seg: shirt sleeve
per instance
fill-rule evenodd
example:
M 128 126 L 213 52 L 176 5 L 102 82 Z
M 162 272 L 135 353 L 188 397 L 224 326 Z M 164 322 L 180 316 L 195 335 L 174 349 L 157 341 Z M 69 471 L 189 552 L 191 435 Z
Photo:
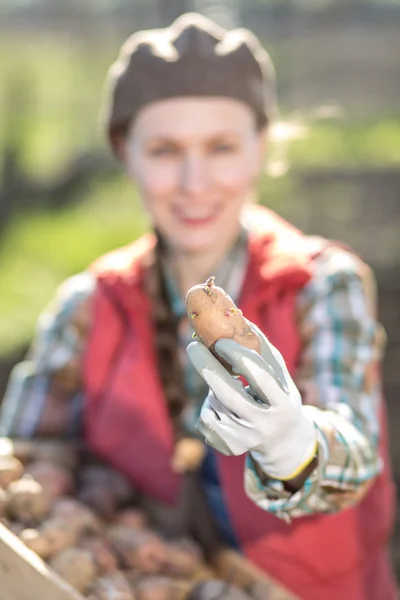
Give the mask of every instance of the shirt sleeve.
M 314 276 L 300 293 L 297 304 L 297 317 L 303 348 L 294 379 L 301 393 L 305 410 L 314 420 L 318 437 L 318 466 L 299 491 L 292 495 L 284 489 L 282 482 L 261 477 L 259 471 L 248 456 L 246 464 L 245 485 L 248 495 L 261 507 L 285 519 L 315 513 L 334 512 L 358 502 L 365 494 L 383 466 L 378 452 L 379 434 L 379 413 L 381 397 L 379 366 L 385 344 L 385 333 L 376 316 L 376 288 L 374 276 L 368 266 L 352 253 L 342 249 L 330 248 L 316 259 Z
M 60 285 L 54 297 L 38 318 L 35 335 L 25 359 L 14 367 L 10 376 L 0 411 L 0 436 L 14 437 L 51 436 L 60 435 L 65 437 L 78 435 L 82 402 L 81 369 L 81 359 L 85 341 L 90 323 L 90 303 L 95 283 L 92 275 L 85 272 L 69 278 Z

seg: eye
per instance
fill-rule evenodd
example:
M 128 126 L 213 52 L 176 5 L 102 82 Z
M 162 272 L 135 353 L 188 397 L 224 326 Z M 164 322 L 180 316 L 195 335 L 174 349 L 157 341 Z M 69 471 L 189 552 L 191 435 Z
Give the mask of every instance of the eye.
M 179 150 L 177 147 L 172 144 L 161 144 L 163 145 L 155 146 L 149 149 L 149 153 L 150 155 L 155 157 L 172 156 L 178 154 Z
M 236 145 L 232 143 L 224 142 L 218 142 L 212 146 L 212 151 L 217 154 L 219 154 L 232 153 L 236 151 Z

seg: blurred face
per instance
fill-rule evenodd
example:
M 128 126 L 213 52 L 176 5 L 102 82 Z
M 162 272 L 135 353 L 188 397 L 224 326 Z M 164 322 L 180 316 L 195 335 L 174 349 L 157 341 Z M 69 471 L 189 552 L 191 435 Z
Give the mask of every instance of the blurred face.
M 256 128 L 253 113 L 245 104 L 232 99 L 192 97 L 164 100 L 146 106 L 138 115 L 123 143 L 122 156 L 128 173 L 137 183 L 145 206 L 154 224 L 172 248 L 179 251 L 196 253 L 229 245 L 238 234 L 241 209 L 253 191 L 261 169 L 263 153 L 263 136 Z

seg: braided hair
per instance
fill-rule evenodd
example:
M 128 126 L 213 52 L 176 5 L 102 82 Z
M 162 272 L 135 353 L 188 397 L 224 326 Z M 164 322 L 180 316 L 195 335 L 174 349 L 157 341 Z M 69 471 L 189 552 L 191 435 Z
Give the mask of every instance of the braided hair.
M 162 258 L 165 251 L 165 243 L 160 235 L 156 230 L 156 242 L 153 263 L 147 271 L 146 288 L 152 307 L 152 316 L 155 333 L 155 345 L 157 362 L 160 378 L 167 404 L 169 415 L 172 422 L 175 440 L 179 440 L 183 436 L 182 415 L 183 410 L 187 402 L 187 396 L 184 384 L 184 373 L 179 357 L 179 351 L 178 330 L 179 320 L 172 310 L 164 275 Z

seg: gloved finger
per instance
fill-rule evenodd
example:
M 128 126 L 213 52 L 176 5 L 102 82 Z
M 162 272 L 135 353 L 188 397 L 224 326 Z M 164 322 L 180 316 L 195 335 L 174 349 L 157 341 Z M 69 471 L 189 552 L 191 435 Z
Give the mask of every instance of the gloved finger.
M 270 344 L 261 331 L 248 321 L 249 324 L 259 336 L 261 341 L 261 357 L 264 361 L 264 368 L 267 370 L 284 392 L 289 393 L 287 378 L 281 363 L 273 354 Z M 248 356 L 253 356 L 255 361 L 260 355 L 253 350 L 248 349 L 240 345 L 233 340 L 225 340 L 228 341 L 232 341 L 233 344 L 226 345 L 226 350 L 231 356 L 229 360 L 230 363 L 235 370 L 242 375 L 245 376 L 241 369 L 242 365 L 239 360 L 239 365 L 237 362 L 237 350 L 242 347 Z M 216 342 L 215 348 L 219 355 L 218 347 L 224 351 L 225 343 L 223 339 Z M 228 352 L 231 346 L 233 351 L 232 353 Z M 227 360 L 229 358 L 223 357 Z
M 232 454 L 229 446 L 224 439 L 223 432 L 219 431 L 221 422 L 224 417 L 223 411 L 227 412 L 222 405 L 218 406 L 218 401 L 210 391 L 202 406 L 199 419 L 196 425 L 197 429 L 204 435 L 206 443 L 210 445 L 221 452 L 226 455 Z
M 240 417 L 232 411 L 228 409 L 224 405 L 214 394 L 211 389 L 202 407 L 200 417 L 205 414 L 206 407 L 212 411 L 218 422 L 217 424 L 221 431 L 226 430 L 235 431 L 235 434 L 241 437 L 245 436 L 247 441 L 251 441 L 255 433 L 254 422 L 254 408 L 248 416 L 252 417 L 250 420 L 243 417 Z M 260 404 L 256 402 L 256 408 L 260 410 Z M 210 422 L 215 425 L 215 418 Z M 256 414 L 256 421 L 258 417 L 258 414 Z M 257 440 L 253 443 L 257 444 Z
M 216 352 L 228 362 L 234 366 L 235 370 L 245 377 L 249 384 L 251 389 L 262 401 L 271 405 L 275 404 L 283 400 L 287 400 L 289 393 L 288 384 L 275 371 L 258 353 L 245 347 L 230 339 L 221 339 L 216 342 L 215 347 Z
M 231 412 L 225 409 L 211 391 L 203 405 L 197 427 L 205 437 L 208 444 L 225 454 L 233 454 L 235 455 L 242 454 L 248 450 L 247 441 L 249 436 L 242 435 L 243 427 L 239 424 L 241 419 L 236 419 Z M 215 405 L 219 408 L 218 413 L 214 410 Z
M 224 406 L 241 418 L 246 418 L 249 412 L 249 408 L 260 405 L 245 391 L 243 384 L 237 379 L 232 377 L 222 365 L 208 349 L 200 342 L 192 342 L 187 348 L 187 352 L 190 359 L 197 371 L 204 379 L 213 392 L 216 397 Z
M 276 347 L 271 344 L 265 335 L 255 324 L 251 322 L 246 319 L 248 324 L 259 337 L 261 341 L 261 355 L 268 364 L 270 364 L 283 380 L 286 380 L 290 376 L 285 362 L 281 354 Z
M 296 386 L 290 374 L 285 361 L 282 355 L 276 347 L 272 344 L 258 327 L 253 323 L 247 321 L 249 325 L 259 336 L 261 340 L 261 355 L 267 363 L 270 360 L 275 359 L 276 363 L 281 369 L 282 375 L 287 385 L 288 390 L 288 394 L 300 397 Z
M 209 428 L 200 418 L 195 426 L 198 430 L 204 437 L 206 444 L 212 447 L 227 456 L 232 455 L 232 453 L 228 445 L 224 440 L 219 433 L 218 433 L 213 429 Z
M 210 409 L 214 414 L 219 422 L 225 422 L 228 420 L 229 422 L 237 424 L 241 422 L 240 417 L 225 406 L 215 395 L 211 389 L 210 389 L 208 394 L 204 402 L 201 411 L 202 415 L 206 409 Z

